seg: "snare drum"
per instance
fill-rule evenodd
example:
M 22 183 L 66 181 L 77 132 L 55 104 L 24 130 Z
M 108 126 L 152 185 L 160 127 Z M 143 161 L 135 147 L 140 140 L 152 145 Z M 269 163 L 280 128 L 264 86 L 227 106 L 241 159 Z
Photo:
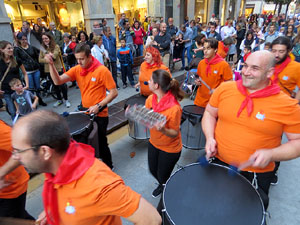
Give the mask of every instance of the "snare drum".
M 88 144 L 88 137 L 93 128 L 93 121 L 89 115 L 83 114 L 71 114 L 66 117 L 65 118 L 68 124 L 70 132 L 70 134 L 75 141 L 83 143 Z
M 184 147 L 191 149 L 200 149 L 205 147 L 206 141 L 205 136 L 202 130 L 201 121 L 205 110 L 206 109 L 195 105 L 188 105 L 183 107 L 181 126 L 182 143 Z
M 129 120 L 128 121 L 129 125 L 128 128 L 129 136 L 133 138 L 133 139 L 144 140 L 149 139 L 150 137 L 150 132 L 148 128 L 141 124 L 135 121 Z M 125 110 L 128 106 L 132 106 L 136 104 L 139 105 L 145 105 L 146 97 L 142 96 L 135 96 L 133 97 L 128 99 L 125 104 L 124 108 Z
M 248 180 L 238 173 L 227 167 L 212 163 L 206 166 L 194 163 L 179 170 L 172 175 L 167 182 L 164 189 L 163 196 L 164 214 L 167 218 L 167 224 L 186 225 L 202 224 L 207 225 L 263 225 L 265 216 L 263 203 L 258 193 Z

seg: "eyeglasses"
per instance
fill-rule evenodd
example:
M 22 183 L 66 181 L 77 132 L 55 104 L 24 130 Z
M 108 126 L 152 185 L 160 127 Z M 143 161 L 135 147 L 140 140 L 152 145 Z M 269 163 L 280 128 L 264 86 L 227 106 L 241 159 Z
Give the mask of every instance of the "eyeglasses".
M 13 148 L 12 154 L 14 155 L 22 153 L 29 150 L 33 150 L 38 148 L 40 146 L 35 146 L 25 149 L 21 149 Z

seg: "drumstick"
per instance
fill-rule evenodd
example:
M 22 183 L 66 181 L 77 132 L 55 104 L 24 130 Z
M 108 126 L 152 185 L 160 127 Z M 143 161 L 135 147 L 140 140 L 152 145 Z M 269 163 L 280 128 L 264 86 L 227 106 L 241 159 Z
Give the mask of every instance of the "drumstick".
M 212 94 L 212 90 L 210 86 L 199 76 L 199 80 L 209 89 L 209 93 Z
M 71 112 L 63 112 L 62 115 L 64 117 L 68 117 L 66 116 L 77 114 L 81 114 L 88 113 L 88 110 L 84 110 L 86 111 Z M 103 111 L 107 106 L 108 105 L 103 105 L 105 106 L 100 106 L 99 108 L 99 112 Z M 94 114 L 91 114 L 92 117 Z

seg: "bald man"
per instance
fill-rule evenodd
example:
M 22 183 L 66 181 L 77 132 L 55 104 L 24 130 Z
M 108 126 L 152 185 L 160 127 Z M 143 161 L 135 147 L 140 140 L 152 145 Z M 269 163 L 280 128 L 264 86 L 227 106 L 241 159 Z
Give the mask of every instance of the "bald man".
M 61 224 L 118 225 L 122 224 L 120 216 L 124 217 L 133 223 L 139 225 L 157 225 L 161 224 L 161 219 L 155 208 L 144 199 L 140 195 L 124 184 L 123 180 L 101 161 L 94 157 L 94 150 L 90 146 L 72 141 L 69 134 L 68 126 L 64 118 L 53 111 L 36 111 L 20 119 L 14 126 L 12 133 L 13 158 L 26 167 L 28 171 L 40 173 L 45 173 L 45 180 L 43 192 L 43 202 L 45 211 L 40 215 L 38 220 L 42 225 L 47 224 Z
M 206 137 L 206 144 L 205 149 L 207 158 L 215 157 L 214 161 L 219 164 L 232 165 L 238 166 L 241 170 L 241 174 L 247 178 L 253 184 L 257 184 L 255 187 L 262 198 L 266 210 L 269 202 L 268 196 L 270 184 L 274 175 L 274 161 L 281 161 L 290 160 L 300 156 L 300 107 L 297 100 L 291 98 L 282 92 L 276 83 L 272 83 L 270 79 L 274 73 L 275 59 L 272 53 L 268 51 L 258 51 L 253 53 L 248 57 L 242 70 L 242 80 L 235 82 L 231 81 L 222 83 L 214 92 L 206 108 L 202 121 L 202 127 Z M 281 145 L 281 138 L 284 131 L 288 139 L 287 143 Z
M 153 44 L 154 48 L 155 47 L 160 51 L 164 65 L 169 66 L 170 51 L 169 53 L 170 48 L 171 36 L 165 31 L 167 31 L 167 27 L 166 23 L 160 23 L 160 30 L 159 34 L 155 36 Z

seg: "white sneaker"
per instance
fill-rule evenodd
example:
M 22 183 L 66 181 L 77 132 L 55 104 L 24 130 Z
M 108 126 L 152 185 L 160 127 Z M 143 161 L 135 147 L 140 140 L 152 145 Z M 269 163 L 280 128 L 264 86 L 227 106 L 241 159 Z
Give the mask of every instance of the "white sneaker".
M 69 100 L 66 100 L 65 103 L 65 105 L 68 109 L 71 105 L 70 103 Z
M 63 105 L 63 101 L 62 100 L 58 100 L 54 103 L 53 107 L 55 107 L 55 108 L 61 105 L 62 103 Z

